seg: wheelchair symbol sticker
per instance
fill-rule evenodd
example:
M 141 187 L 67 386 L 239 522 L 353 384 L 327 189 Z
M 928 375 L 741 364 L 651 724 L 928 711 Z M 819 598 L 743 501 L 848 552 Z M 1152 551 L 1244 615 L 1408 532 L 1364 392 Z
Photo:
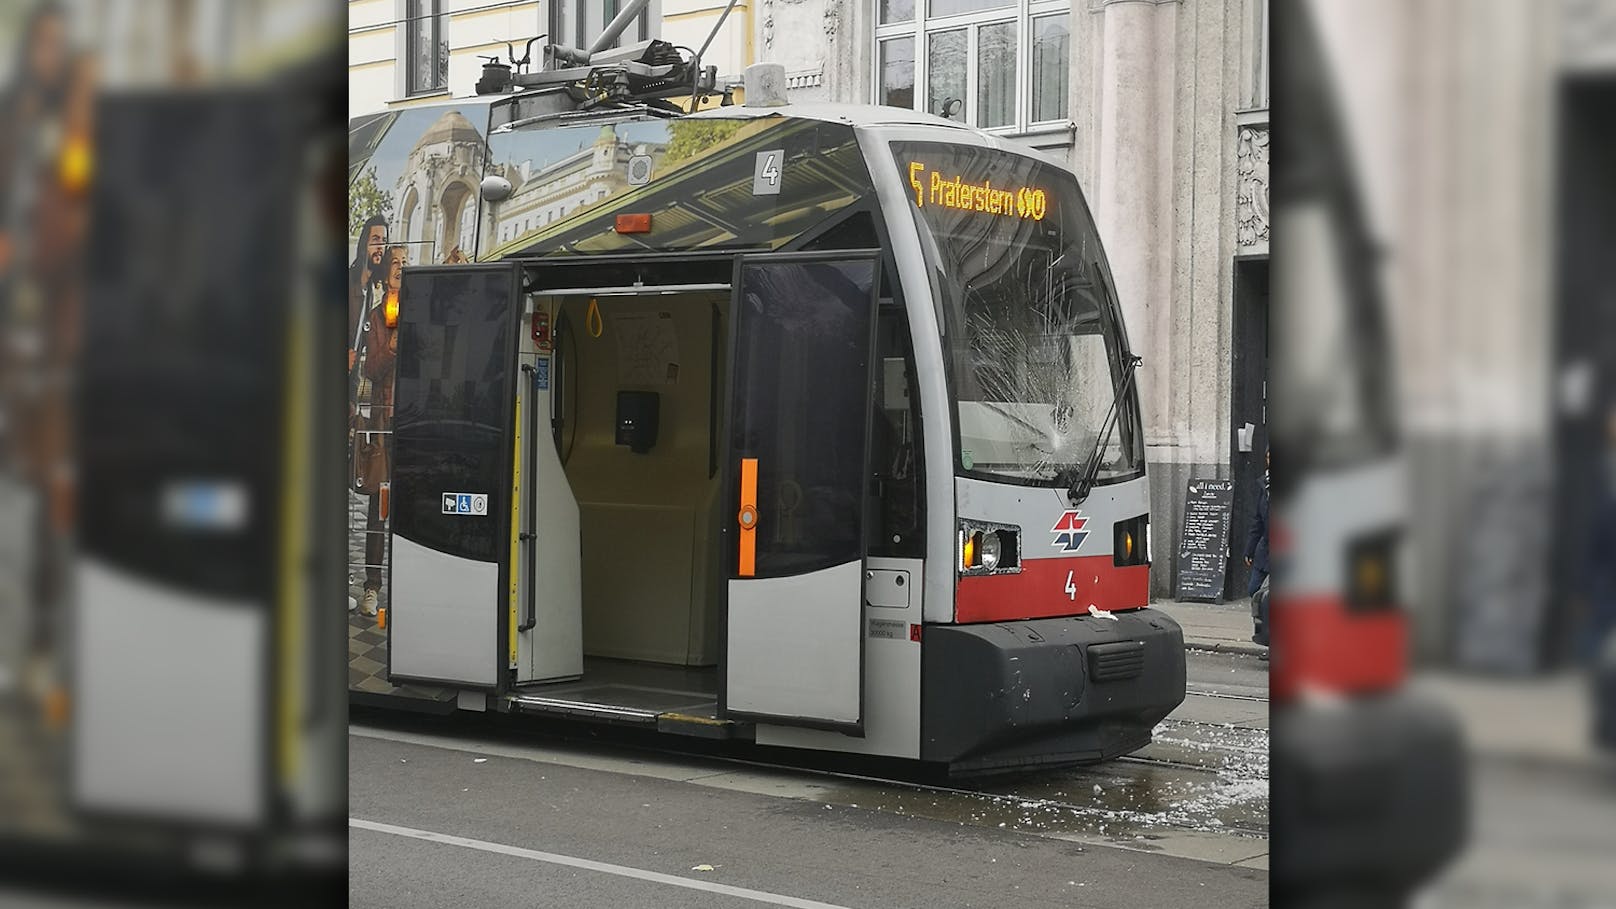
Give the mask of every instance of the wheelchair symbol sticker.
M 488 495 L 457 492 L 443 492 L 442 497 L 442 514 L 449 515 L 486 515 L 488 511 Z

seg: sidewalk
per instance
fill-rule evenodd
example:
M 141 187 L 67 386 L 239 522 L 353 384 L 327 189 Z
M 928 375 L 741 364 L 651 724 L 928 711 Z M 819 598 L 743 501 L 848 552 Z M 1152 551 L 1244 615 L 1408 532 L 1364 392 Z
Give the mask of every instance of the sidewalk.
M 1593 769 L 1612 762 L 1612 756 L 1602 754 L 1591 741 L 1592 709 L 1588 675 L 1571 669 L 1543 676 L 1519 678 L 1486 676 L 1447 668 L 1416 668 L 1411 672 L 1408 688 L 1444 705 L 1458 718 L 1471 755 L 1521 764 L 1564 769 Z M 1161 600 L 1150 605 L 1170 615 L 1182 628 L 1189 649 L 1227 653 L 1258 654 L 1266 650 L 1250 641 L 1252 627 L 1248 601 L 1214 604 Z
M 1189 649 L 1256 656 L 1264 653 L 1268 649 L 1252 642 L 1253 624 L 1248 600 L 1238 600 L 1221 604 L 1195 603 L 1167 600 L 1158 600 L 1151 603 L 1152 608 L 1158 609 L 1172 617 L 1183 629 L 1185 644 Z
M 1449 707 L 1460 722 L 1470 754 L 1538 767 L 1595 769 L 1611 762 L 1611 756 L 1600 752 L 1592 740 L 1593 720 L 1589 677 L 1581 671 L 1568 670 L 1538 677 L 1518 678 L 1481 676 L 1450 670 L 1417 670 L 1410 679 L 1410 687 Z

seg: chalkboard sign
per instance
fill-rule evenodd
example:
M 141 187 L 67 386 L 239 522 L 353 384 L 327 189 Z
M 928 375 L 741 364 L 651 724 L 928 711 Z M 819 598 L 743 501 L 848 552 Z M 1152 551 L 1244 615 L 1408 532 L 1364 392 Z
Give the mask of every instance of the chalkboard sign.
M 1187 484 L 1183 522 L 1177 554 L 1176 598 L 1180 600 L 1219 600 L 1223 596 L 1230 534 L 1234 483 L 1232 479 L 1191 478 Z

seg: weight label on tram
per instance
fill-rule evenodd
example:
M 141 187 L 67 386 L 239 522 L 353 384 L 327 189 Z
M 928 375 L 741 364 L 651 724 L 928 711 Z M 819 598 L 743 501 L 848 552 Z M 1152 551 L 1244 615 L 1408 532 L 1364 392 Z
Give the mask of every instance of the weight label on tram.
M 896 640 L 908 640 L 908 630 L 907 623 L 899 620 L 877 619 L 871 619 L 869 622 L 868 637 L 873 638 Z
M 483 516 L 488 513 L 488 494 L 445 492 L 442 495 L 442 514 L 449 515 L 462 515 Z
M 1187 482 L 1183 522 L 1176 557 L 1176 599 L 1215 601 L 1222 599 L 1228 564 L 1234 481 L 1230 479 L 1192 478 Z
M 776 149 L 756 153 L 753 188 L 754 195 L 776 195 L 780 194 L 783 177 L 784 149 Z

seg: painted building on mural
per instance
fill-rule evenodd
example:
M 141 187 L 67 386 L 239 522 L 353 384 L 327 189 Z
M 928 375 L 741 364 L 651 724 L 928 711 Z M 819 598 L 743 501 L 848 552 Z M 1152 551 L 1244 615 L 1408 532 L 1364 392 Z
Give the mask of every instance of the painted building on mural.
M 531 157 L 518 162 L 496 162 L 490 171 L 508 179 L 513 188 L 510 198 L 490 206 L 490 220 L 496 247 L 546 226 L 626 188 L 631 180 L 649 181 L 649 160 L 666 149 L 664 144 L 622 142 L 611 127 L 602 127 L 593 145 L 559 154 L 557 160 L 534 161 Z M 631 169 L 630 164 L 637 159 L 646 162 L 640 170 Z

